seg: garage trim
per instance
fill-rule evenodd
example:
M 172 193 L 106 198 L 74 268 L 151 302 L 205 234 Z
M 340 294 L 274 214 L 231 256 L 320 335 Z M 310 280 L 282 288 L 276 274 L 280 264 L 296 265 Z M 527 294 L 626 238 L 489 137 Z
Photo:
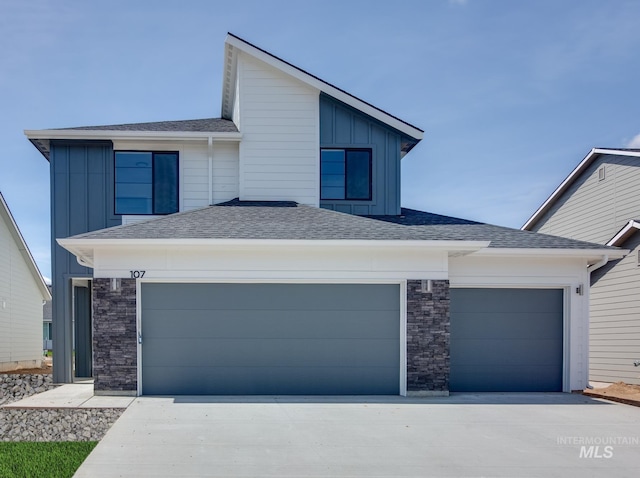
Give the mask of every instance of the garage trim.
M 451 289 L 467 289 L 471 288 L 502 289 L 506 288 L 513 289 L 530 289 L 553 290 L 563 290 L 563 309 L 562 328 L 563 332 L 562 371 L 562 392 L 571 392 L 569 375 L 570 373 L 570 358 L 571 354 L 570 349 L 571 342 L 570 335 L 570 325 L 569 320 L 571 316 L 570 304 L 571 300 L 570 295 L 574 288 L 570 285 L 548 285 L 542 286 L 539 284 L 510 284 L 506 283 L 492 284 L 463 284 L 458 283 L 451 285 Z
M 186 283 L 251 284 L 267 283 L 290 284 L 388 284 L 399 285 L 400 301 L 399 319 L 400 327 L 400 353 L 399 362 L 400 366 L 399 377 L 399 396 L 407 396 L 407 353 L 406 344 L 407 340 L 406 333 L 407 313 L 406 309 L 407 281 L 371 280 L 354 279 L 350 280 L 341 279 L 337 280 L 321 279 L 306 280 L 282 279 L 267 280 L 263 279 L 240 279 L 218 280 L 190 279 L 154 278 L 152 279 L 137 279 L 136 284 L 136 333 L 138 338 L 137 343 L 137 396 L 142 396 L 142 344 L 140 339 L 142 327 L 142 307 L 141 292 L 143 283 Z

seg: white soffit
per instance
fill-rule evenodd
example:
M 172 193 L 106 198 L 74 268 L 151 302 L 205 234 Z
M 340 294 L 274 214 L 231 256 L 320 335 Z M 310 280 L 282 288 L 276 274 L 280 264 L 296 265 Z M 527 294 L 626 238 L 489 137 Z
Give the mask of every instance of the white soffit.
M 623 244 L 628 239 L 640 229 L 640 223 L 634 220 L 630 220 L 612 239 L 607 242 L 606 246 L 619 246 Z

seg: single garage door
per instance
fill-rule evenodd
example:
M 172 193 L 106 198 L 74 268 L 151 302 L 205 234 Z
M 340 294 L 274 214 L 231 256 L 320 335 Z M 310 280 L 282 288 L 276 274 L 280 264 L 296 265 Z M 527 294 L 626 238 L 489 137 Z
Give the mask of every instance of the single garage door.
M 200 394 L 223 395 L 264 394 L 270 395 L 331 394 L 398 394 L 400 366 L 400 298 L 399 285 L 373 284 L 248 284 L 142 283 L 142 394 Z
M 562 391 L 563 339 L 563 290 L 517 289 L 451 289 L 451 324 L 450 328 L 451 348 L 450 391 L 487 392 Z

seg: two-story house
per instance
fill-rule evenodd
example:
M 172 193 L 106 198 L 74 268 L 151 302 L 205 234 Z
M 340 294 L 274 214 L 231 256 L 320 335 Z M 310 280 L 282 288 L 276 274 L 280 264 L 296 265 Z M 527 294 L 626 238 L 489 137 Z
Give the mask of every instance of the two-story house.
M 640 227 L 640 149 L 594 148 L 586 156 L 523 226 L 523 230 L 530 230 L 627 249 L 632 252 L 622 259 L 609 262 L 591 276 L 590 325 L 590 364 L 589 371 L 591 380 L 607 382 L 623 381 L 627 383 L 640 384 L 640 237 L 637 233 Z
M 420 129 L 231 34 L 226 38 L 221 118 L 30 131 L 24 133 L 51 163 L 54 312 L 54 379 L 61 382 L 92 374 L 96 393 L 147 394 L 446 394 L 450 391 L 569 391 L 586 387 L 589 265 L 622 256 L 620 249 L 401 208 L 400 160 L 424 137 Z
M 0 192 L 0 372 L 40 367 L 43 355 L 42 339 L 43 303 L 51 298 L 45 282 L 2 194 Z

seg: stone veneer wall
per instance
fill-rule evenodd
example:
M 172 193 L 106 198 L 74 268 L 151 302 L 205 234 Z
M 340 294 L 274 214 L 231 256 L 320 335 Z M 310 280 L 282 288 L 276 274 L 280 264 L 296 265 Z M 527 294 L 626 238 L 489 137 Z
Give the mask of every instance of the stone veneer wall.
M 137 347 L 136 324 L 136 279 L 116 279 L 117 289 L 112 291 L 112 279 L 93 279 L 93 358 L 94 392 L 112 392 L 116 394 L 135 394 L 137 389 Z
M 407 280 L 407 390 L 409 394 L 427 394 L 437 392 L 448 392 L 449 386 L 450 364 L 450 305 L 449 280 L 432 280 L 432 292 L 422 292 L 422 284 L 420 280 Z

